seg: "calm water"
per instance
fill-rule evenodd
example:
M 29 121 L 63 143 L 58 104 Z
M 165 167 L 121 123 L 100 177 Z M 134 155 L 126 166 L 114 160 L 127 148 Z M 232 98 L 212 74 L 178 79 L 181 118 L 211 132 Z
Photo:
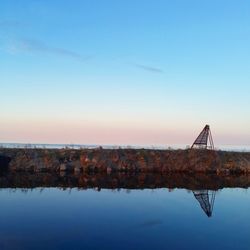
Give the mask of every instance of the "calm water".
M 38 189 L 0 189 L 1 205 L 0 212 L 0 249 L 123 249 L 250 249 L 250 191 L 245 189 L 223 189 L 217 192 L 195 192 L 196 198 L 193 192 L 183 189 L 177 189 L 170 191 L 166 189 L 122 190 L 104 190 L 98 191 L 91 189 L 86 190 L 50 188 Z M 213 210 L 210 202 L 215 193 L 215 198 Z M 206 209 L 212 212 L 207 214 Z
M 84 148 L 90 148 L 88 149 L 96 148 L 101 146 L 104 148 L 109 149 L 120 148 L 118 147 L 125 148 L 133 148 L 138 149 L 142 148 L 151 149 L 170 149 L 168 148 L 177 149 L 184 149 L 190 146 L 191 145 L 182 145 L 184 144 L 178 145 L 165 145 L 160 146 L 142 145 L 97 145 L 77 144 L 37 144 L 17 143 L 1 143 L 0 141 L 0 147 L 11 148 L 41 148 L 54 149 L 59 148 L 57 149 L 65 148 L 65 147 L 77 149 Z M 250 145 L 219 145 L 215 147 L 217 148 L 215 149 L 229 151 L 250 152 Z

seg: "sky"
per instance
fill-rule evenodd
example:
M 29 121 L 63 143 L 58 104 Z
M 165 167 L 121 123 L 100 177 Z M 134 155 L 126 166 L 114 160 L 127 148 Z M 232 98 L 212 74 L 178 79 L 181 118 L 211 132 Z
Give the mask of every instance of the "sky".
M 175 144 L 190 145 L 205 124 L 210 124 L 214 139 L 216 145 L 250 145 L 250 9 L 250 1 L 244 0 L 175 0 L 70 0 L 0 0 L 0 142 L 97 144 L 126 145 L 170 145 Z

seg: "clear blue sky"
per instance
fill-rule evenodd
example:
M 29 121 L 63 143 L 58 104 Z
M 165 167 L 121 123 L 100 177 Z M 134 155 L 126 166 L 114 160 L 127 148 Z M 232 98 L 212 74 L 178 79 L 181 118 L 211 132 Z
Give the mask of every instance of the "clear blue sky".
M 71 0 L 24 0 L 0 0 L 0 85 L 1 89 L 0 108 L 0 141 L 5 142 L 91 143 L 106 144 L 143 144 L 152 145 L 189 144 L 206 123 L 211 125 L 217 144 L 250 144 L 250 97 L 250 2 L 241 0 L 178 0 L 174 1 L 162 0 Z

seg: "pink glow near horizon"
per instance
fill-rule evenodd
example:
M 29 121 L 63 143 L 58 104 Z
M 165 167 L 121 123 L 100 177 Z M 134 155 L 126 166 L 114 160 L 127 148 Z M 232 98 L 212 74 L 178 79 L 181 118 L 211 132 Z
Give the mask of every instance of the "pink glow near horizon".
M 202 128 L 201 126 L 192 128 L 183 126 L 183 128 L 179 126 L 175 128 L 172 126 L 166 126 L 166 129 L 162 126 L 158 126 L 151 127 L 152 124 L 140 127 L 140 124 L 124 125 L 118 123 L 110 124 L 91 122 L 80 122 L 76 123 L 65 121 L 58 121 L 53 123 L 40 121 L 32 122 L 16 122 L 15 123 L 11 122 L 2 123 L 0 127 L 0 138 L 1 142 L 32 143 L 49 143 L 53 144 L 58 143 L 65 144 L 69 143 L 74 144 L 122 145 L 149 145 L 153 146 L 162 145 L 170 145 L 175 144 L 190 145 L 197 135 Z M 230 135 L 227 131 L 223 134 L 222 131 L 213 131 L 213 126 L 212 129 L 214 139 L 216 144 L 247 145 L 248 143 L 247 138 L 244 134 Z

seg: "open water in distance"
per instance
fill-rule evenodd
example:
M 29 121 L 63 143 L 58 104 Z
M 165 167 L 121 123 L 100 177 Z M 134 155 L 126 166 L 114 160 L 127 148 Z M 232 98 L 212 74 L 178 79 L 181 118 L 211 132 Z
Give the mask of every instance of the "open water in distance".
M 148 149 L 163 149 L 161 150 L 168 149 L 185 149 L 190 147 L 190 145 L 167 145 L 163 146 L 143 145 L 99 145 L 77 144 L 40 144 L 18 143 L 0 143 L 0 147 L 9 148 L 37 148 L 58 149 L 67 148 L 80 149 L 84 149 L 86 148 L 91 149 L 100 147 L 100 146 L 106 149 L 128 148 L 139 149 L 143 148 Z M 218 150 L 235 151 L 242 152 L 250 152 L 250 146 L 248 145 L 220 145 L 215 147 Z
M 194 191 L 182 189 L 169 190 L 165 188 L 161 189 L 127 190 L 113 190 L 103 189 L 99 191 L 93 189 L 81 190 L 76 188 L 70 189 L 51 188 L 19 189 L 2 188 L 0 192 L 1 205 L 0 210 L 0 249 L 98 249 L 102 250 L 133 249 L 235 249 L 250 249 L 250 189 L 223 189 L 217 192 L 204 190 L 200 191 Z

